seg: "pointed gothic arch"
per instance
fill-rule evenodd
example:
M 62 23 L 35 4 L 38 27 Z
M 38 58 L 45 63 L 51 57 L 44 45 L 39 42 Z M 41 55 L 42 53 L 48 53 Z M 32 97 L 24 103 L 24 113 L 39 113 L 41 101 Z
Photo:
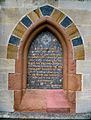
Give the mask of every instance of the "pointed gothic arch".
M 27 55 L 28 49 L 30 45 L 32 42 L 32 41 L 37 35 L 38 34 L 44 29 L 46 28 L 50 30 L 54 35 L 55 33 L 55 35 L 61 43 L 64 51 L 64 75 L 65 73 L 64 78 L 65 85 L 64 83 L 64 89 L 67 89 L 67 84 L 68 86 L 67 81 L 67 71 L 69 71 L 71 70 L 68 70 L 69 60 L 71 63 L 71 58 L 73 62 L 73 60 L 72 57 L 73 59 L 72 47 L 69 41 L 69 37 L 67 35 L 64 31 L 63 28 L 61 28 L 54 22 L 49 18 L 47 17 L 43 17 L 42 19 L 29 29 L 27 30 L 26 35 L 21 39 L 23 40 L 18 53 L 19 53 L 18 55 L 21 61 L 21 63 L 20 61 L 21 65 L 20 70 L 24 70 L 20 72 L 24 75 L 21 77 L 24 77 L 22 84 L 23 83 L 24 83 L 22 87 L 25 88 L 26 88 L 26 81 L 28 81 L 24 78 L 26 78 L 25 76 L 27 75 L 26 71 L 27 73 Z M 70 69 L 70 66 L 69 67 Z M 19 71 L 19 68 L 18 69 Z
M 16 26 L 12 33 L 11 37 L 10 37 L 8 46 L 7 51 L 7 58 L 11 59 L 15 59 L 16 66 L 15 67 L 15 73 L 13 74 L 9 74 L 9 89 L 13 89 L 15 92 L 15 110 L 21 110 L 20 105 L 21 105 L 24 94 L 27 92 L 26 82 L 27 70 L 27 54 L 29 46 L 32 42 L 35 37 L 36 36 L 44 29 L 46 28 L 52 32 L 58 39 L 59 41 L 62 45 L 64 52 L 64 70 L 63 77 L 64 81 L 63 85 L 63 89 L 67 94 L 68 98 L 70 102 L 73 106 L 70 106 L 70 112 L 72 108 L 73 109 L 75 110 L 74 105 L 75 107 L 75 99 L 74 97 L 74 101 L 70 101 L 69 97 L 70 95 L 70 91 L 72 91 L 75 97 L 75 91 L 80 90 L 81 86 L 81 75 L 77 75 L 76 72 L 76 60 L 83 59 L 84 59 L 84 49 L 82 40 L 78 31 L 75 25 L 74 24 L 68 17 L 58 10 L 49 5 L 45 5 L 45 6 L 39 8 L 30 13 L 21 19 L 21 20 Z M 14 80 L 12 82 L 12 76 L 14 76 Z M 48 8 L 49 12 L 47 10 Z M 16 91 L 19 90 L 19 92 Z

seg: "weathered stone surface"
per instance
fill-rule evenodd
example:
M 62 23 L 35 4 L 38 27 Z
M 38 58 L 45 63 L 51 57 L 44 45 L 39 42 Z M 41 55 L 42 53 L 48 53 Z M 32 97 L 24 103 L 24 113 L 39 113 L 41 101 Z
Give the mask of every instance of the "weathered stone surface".
M 91 99 L 91 90 L 87 91 L 77 91 L 76 94 L 77 100 L 82 99 Z
M 2 8 L 0 11 L 0 23 L 5 23 L 3 24 L 7 23 L 12 24 L 16 24 L 16 22 L 20 19 L 21 15 L 21 12 L 19 12 L 19 9 L 15 8 Z M 17 16 L 17 17 L 16 18 L 16 16 Z
M 7 47 L 5 46 L 0 46 L 0 58 L 6 58 L 7 54 Z
M 82 88 L 83 92 L 84 90 L 88 91 L 91 90 L 91 74 L 83 74 L 83 78 L 82 76 L 83 81 L 81 82 L 83 82 L 82 84 Z
M 91 58 L 91 38 L 90 40 L 91 36 L 91 33 L 90 35 L 91 31 L 91 25 L 86 26 L 88 25 L 79 25 L 78 28 L 83 37 L 84 41 L 85 53 L 85 58 L 86 60 L 90 60 Z
M 63 13 L 58 10 L 54 10 L 52 14 L 51 15 L 54 20 L 59 23 L 65 16 Z
M 90 32 L 91 34 L 91 26 L 89 24 L 88 26 L 84 25 L 80 25 L 79 27 L 78 25 L 79 30 L 83 37 L 85 50 L 85 59 L 88 60 L 86 59 L 90 60 L 91 58 L 91 41 L 90 40 L 91 36 Z
M 55 6 L 58 6 L 58 0 L 54 1 L 56 0 L 16 0 L 18 1 L 14 0 L 11 2 L 11 0 L 6 0 L 8 1 L 2 1 L 2 6 L 5 7 L 17 8 L 18 7 L 24 7 L 29 8 L 33 6 L 38 6 L 48 3 Z M 25 5 L 26 3 L 26 7 Z
M 40 89 L 40 91 L 34 90 L 29 90 L 31 91 L 27 90 L 24 95 L 22 99 L 21 104 L 19 106 L 19 111 L 37 111 L 35 112 L 40 111 L 46 111 L 46 97 L 45 94 L 46 96 L 45 91 L 43 93 Z
M 76 1 L 72 0 L 66 0 L 66 2 L 63 0 L 59 0 L 58 7 L 63 9 L 67 9 L 67 10 L 71 9 L 74 10 L 72 9 L 77 10 L 87 10 L 91 11 L 91 2 L 88 0 L 74 0 Z
M 37 14 L 33 11 L 28 14 L 28 15 L 30 19 L 34 22 L 36 22 L 39 18 Z
M 69 90 L 68 92 L 68 96 L 69 102 L 73 103 L 77 102 L 75 100 L 76 96 L 76 92 L 74 91 Z
M 69 10 L 67 9 L 63 9 L 63 13 L 64 12 L 69 16 L 70 16 L 77 26 L 78 25 L 87 25 L 91 24 L 91 11 L 85 10 L 69 9 Z
M 8 74 L 6 73 L 0 73 L 0 90 L 8 90 Z
M 79 33 L 75 24 L 72 24 L 66 28 L 66 31 L 70 38 L 71 39 L 75 38 L 76 37 L 80 36 L 80 33 Z
M 68 113 L 66 112 L 70 112 L 70 108 L 69 103 L 67 97 L 64 92 L 63 90 L 49 90 L 49 92 L 47 92 L 47 98 L 46 96 L 47 100 L 47 112 L 53 112 L 57 113 L 58 111 L 58 113 L 63 112 Z
M 39 112 L 37 111 L 44 112 L 42 111 L 47 112 L 56 112 L 54 113 L 60 112 L 58 113 L 63 112 L 70 112 L 69 102 L 68 101 L 67 97 L 64 92 L 63 90 L 41 90 L 35 89 L 33 90 L 26 90 L 24 93 L 24 95 L 20 105 L 18 104 L 17 103 L 18 107 L 17 105 L 19 111 L 28 111 L 28 112 L 30 111 L 34 111 Z M 18 90 L 17 93 L 18 95 Z
M 85 58 L 86 58 L 86 60 L 91 60 L 91 46 L 90 45 L 88 45 L 88 47 L 85 47 Z M 89 43 L 88 43 L 89 44 Z
M 69 81 L 68 79 L 68 84 L 69 88 L 67 89 L 77 91 L 81 90 L 81 75 L 80 74 L 76 75 L 72 74 L 69 74 L 68 77 Z
M 6 23 L 2 23 L 4 24 L 0 23 L 0 47 L 5 46 L 7 46 L 8 41 L 9 37 L 10 34 L 13 29 L 13 27 L 16 25 L 12 23 L 13 24 L 9 24 L 7 20 L 7 23 L 5 24 Z M 2 17 L 3 19 L 3 16 L 1 16 Z M 6 18 L 4 18 L 4 19 L 5 19 Z M 5 50 L 4 49 L 4 51 L 5 51 Z
M 76 112 L 78 113 L 87 112 L 91 112 L 91 91 L 84 91 L 82 92 L 76 92 Z
M 7 59 L 0 58 L 0 72 L 4 72 L 11 73 L 15 72 L 15 60 Z
M 21 102 L 21 99 L 22 95 L 21 97 L 22 91 L 20 90 L 14 90 L 14 110 L 17 111 L 17 107 L 18 109 Z
M 9 89 L 12 90 L 20 90 L 21 88 L 21 73 L 15 73 L 17 74 L 12 73 L 8 75 L 10 76 L 7 78 L 9 78 L 8 85 Z
M 13 34 L 17 35 L 18 37 L 22 38 L 23 35 L 26 30 L 26 27 L 22 24 L 19 22 L 17 26 L 15 28 L 13 32 Z
M 75 46 L 74 49 L 74 59 L 77 60 L 81 60 L 82 58 L 82 61 L 85 57 L 84 52 L 84 46 L 82 45 L 77 45 L 79 46 Z
M 82 90 L 86 90 L 89 91 L 91 86 L 90 82 L 91 66 L 91 61 L 90 63 L 91 57 L 91 2 L 87 0 L 80 1 L 76 0 L 74 1 L 66 0 L 68 1 L 60 0 L 56 0 L 56 3 L 55 0 L 16 0 L 4 0 L 6 1 L 1 3 L 3 4 L 0 4 L 0 45 L 5 46 L 7 45 L 8 41 L 8 37 L 12 30 L 12 29 L 20 18 L 27 12 L 29 12 L 34 9 L 46 3 L 50 3 L 50 4 L 55 6 L 64 12 L 72 18 L 73 20 L 77 25 L 80 32 L 84 39 L 85 53 L 85 62 L 81 61 L 78 61 L 77 64 L 77 73 L 83 73 L 87 75 L 83 75 L 83 77 L 82 84 L 83 82 Z M 13 63 L 10 63 L 10 61 L 8 61 L 10 65 L 8 65 L 7 60 L 1 59 L 0 60 L 0 71 L 2 75 L 4 71 L 5 72 L 14 72 L 14 67 Z M 90 111 L 90 105 L 87 105 L 87 103 L 91 104 L 90 102 L 91 98 L 90 100 L 83 100 L 83 97 L 81 101 L 81 98 L 77 103 L 77 112 L 81 111 L 82 113 L 82 110 L 88 111 L 89 108 Z M 6 58 L 6 49 L 0 47 L 0 58 Z M 2 82 L 2 79 L 6 80 L 3 78 L 6 77 L 6 75 L 3 77 L 1 76 L 1 82 Z M 2 83 L 0 84 L 1 88 L 3 88 L 3 87 Z M 13 55 L 15 56 L 12 52 L 11 54 L 13 57 Z M 8 87 L 4 87 L 5 90 Z M 82 108 L 79 106 L 82 105 Z M 90 96 L 90 95 L 91 94 L 87 95 Z M 6 86 L 5 83 L 4 85 Z M 85 108 L 86 105 L 86 110 Z M 1 95 L 1 91 L 0 93 Z M 87 108 L 88 106 L 88 109 Z
M 0 90 L 0 111 L 4 111 L 13 112 L 14 110 L 13 105 L 14 107 L 14 96 L 13 91 L 5 90 Z
M 79 24 L 81 25 L 78 25 L 79 32 L 80 32 L 83 38 L 84 42 L 84 46 L 87 47 L 91 46 L 91 41 L 90 43 L 91 38 L 90 40 L 91 36 L 91 24 L 88 25 L 84 24 L 86 25 Z
M 81 60 L 77 60 L 76 66 L 77 64 L 76 70 L 77 74 L 84 74 L 82 73 L 86 74 L 91 73 L 91 60 L 83 60 L 85 61 Z
M 3 7 L 17 7 L 17 3 L 19 2 L 16 2 L 16 0 L 11 1 L 9 0 L 2 1 L 4 0 L 2 0 L 1 3 Z
M 88 120 L 86 119 L 91 119 L 91 113 L 51 113 L 37 112 L 26 112 L 28 113 L 24 112 L 0 112 L 0 120 L 2 118 L 6 118 L 7 120 L 7 118 L 11 120 L 14 120 L 12 119 L 17 120 L 17 119 L 24 120 L 28 120 L 29 119 L 30 120 L 35 119 L 39 120 L 40 119 L 44 119 L 42 120 L 47 119 L 53 119 L 51 120 L 60 119 L 83 119 Z
M 43 0 L 37 1 L 39 0 L 35 1 L 37 0 L 33 0 L 31 1 L 35 4 L 33 5 L 38 5 L 39 7 L 40 3 L 42 5 L 47 3 L 55 6 L 58 6 L 58 0 L 54 1 L 56 0 Z
M 8 44 L 7 53 L 7 58 L 10 59 L 16 59 L 17 57 L 17 55 L 18 47 L 14 45 L 10 44 Z

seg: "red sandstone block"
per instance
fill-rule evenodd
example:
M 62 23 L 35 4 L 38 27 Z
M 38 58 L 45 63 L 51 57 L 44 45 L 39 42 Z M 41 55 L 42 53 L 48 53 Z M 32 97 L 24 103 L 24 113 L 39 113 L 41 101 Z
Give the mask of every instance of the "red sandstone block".
M 70 112 L 70 108 L 47 108 L 47 112 L 51 112 L 58 113 L 66 113 Z
M 63 90 L 50 90 L 49 92 L 48 90 L 47 99 L 47 112 L 69 112 L 70 110 L 69 103 L 65 94 Z
M 69 69 L 68 73 L 73 74 L 77 73 L 76 72 L 76 61 L 71 59 L 69 59 Z
M 17 90 L 15 91 L 14 92 L 14 108 L 17 112 L 19 107 L 19 106 L 21 102 L 22 92 L 21 90 Z
M 18 111 L 27 111 L 27 112 L 31 111 L 34 112 L 32 111 L 37 112 L 70 112 L 70 109 L 68 101 L 66 96 L 63 90 L 40 90 L 36 89 L 38 90 L 34 89 L 36 90 L 25 90 L 24 94 L 22 98 L 22 100 L 18 108 Z
M 74 75 L 76 74 L 69 74 L 68 77 L 68 89 L 74 91 L 82 90 L 81 89 L 81 75 L 80 74 Z
M 22 60 L 18 58 L 15 63 L 15 72 L 17 73 L 21 73 L 22 69 L 21 65 L 22 67 L 21 61 Z
M 22 99 L 21 103 L 19 107 L 19 111 L 29 111 L 27 112 L 31 111 L 34 112 L 32 111 L 37 112 L 42 111 L 42 112 L 46 111 L 46 99 L 45 94 L 46 94 L 44 90 L 44 92 L 39 90 L 26 90 L 26 91 Z
M 9 76 L 8 80 L 9 78 L 8 83 L 8 88 L 11 90 L 20 90 L 21 88 L 21 74 L 19 73 L 11 73 L 10 72 Z
M 68 96 L 69 102 L 74 103 L 75 103 L 76 96 L 76 92 L 74 91 L 69 90 L 68 92 Z

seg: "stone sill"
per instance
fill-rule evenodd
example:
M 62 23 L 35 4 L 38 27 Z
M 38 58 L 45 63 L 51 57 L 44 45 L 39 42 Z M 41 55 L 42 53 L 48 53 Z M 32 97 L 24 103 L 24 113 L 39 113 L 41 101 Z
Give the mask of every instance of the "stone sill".
M 6 119 L 10 119 L 8 120 L 15 119 L 13 120 L 18 119 L 18 120 L 22 119 L 20 120 L 24 119 L 22 120 L 27 119 L 34 119 L 32 120 L 37 119 L 39 120 L 40 119 L 55 119 L 53 120 L 58 119 L 87 119 L 85 120 L 90 119 L 91 119 L 91 113 L 48 113 L 44 112 L 46 113 L 42 112 L 44 113 L 40 112 L 35 112 L 37 113 L 33 112 L 0 112 L 0 119 L 3 120 L 3 118 Z

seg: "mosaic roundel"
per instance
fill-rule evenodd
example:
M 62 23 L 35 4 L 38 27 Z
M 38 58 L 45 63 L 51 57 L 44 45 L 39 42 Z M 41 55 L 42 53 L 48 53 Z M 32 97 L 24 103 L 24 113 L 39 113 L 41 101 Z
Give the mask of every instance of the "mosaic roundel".
M 63 88 L 63 50 L 61 45 L 57 39 L 52 33 L 48 31 L 43 31 L 45 32 L 40 33 L 33 41 L 29 48 L 28 53 L 28 66 L 27 64 L 28 70 L 28 76 L 27 74 L 28 85 L 27 83 L 28 88 L 35 89 L 58 89 Z
M 11 59 L 15 59 L 17 58 L 18 48 L 20 46 L 22 39 L 22 37 L 27 30 L 35 23 L 41 19 L 41 17 L 49 16 L 53 20 L 65 29 L 65 32 L 69 35 L 70 41 L 71 42 L 74 53 L 74 59 L 77 60 L 83 60 L 85 56 L 84 51 L 83 41 L 77 28 L 73 21 L 66 15 L 62 12 L 52 6 L 48 5 L 45 5 L 41 7 L 34 10 L 23 17 L 16 26 L 13 31 L 9 39 L 7 54 L 7 58 Z M 43 41 L 45 42 L 46 45 L 47 43 L 47 41 Z

